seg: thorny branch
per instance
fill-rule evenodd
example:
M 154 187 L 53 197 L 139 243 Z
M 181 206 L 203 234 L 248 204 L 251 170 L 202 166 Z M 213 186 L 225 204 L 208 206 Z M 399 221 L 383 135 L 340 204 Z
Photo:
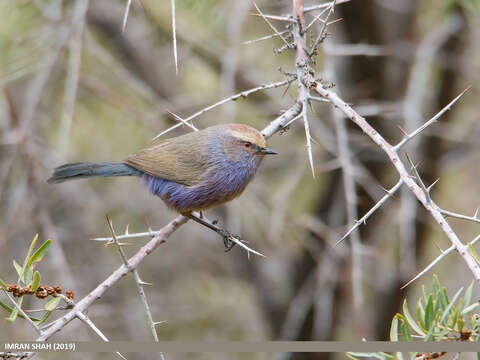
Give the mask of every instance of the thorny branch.
M 267 138 L 284 128 L 298 118 L 302 116 L 306 137 L 306 145 L 309 161 L 313 175 L 315 175 L 308 112 L 309 101 L 315 98 L 309 92 L 314 92 L 321 96 L 314 99 L 329 102 L 351 120 L 387 155 L 400 177 L 398 181 L 339 241 L 345 239 L 363 223 L 379 208 L 398 191 L 402 185 L 406 185 L 409 190 L 432 216 L 449 239 L 452 245 L 420 273 L 405 285 L 406 286 L 420 277 L 451 252 L 457 250 L 472 272 L 476 280 L 480 280 L 480 268 L 468 250 L 468 246 L 463 244 L 446 220 L 446 216 L 453 216 L 467 220 L 478 222 L 477 215 L 470 217 L 442 210 L 430 197 L 430 187 L 423 186 L 416 166 L 411 167 L 416 176 L 412 176 L 401 159 L 398 152 L 406 143 L 436 121 L 445 112 L 464 94 L 465 90 L 435 116 L 420 127 L 404 137 L 397 145 L 391 145 L 361 116 L 334 92 L 315 78 L 315 73 L 312 67 L 312 57 L 315 51 L 308 52 L 306 44 L 306 26 L 304 14 L 316 10 L 328 11 L 327 18 L 322 20 L 318 15 L 314 21 L 321 21 L 323 26 L 317 39 L 313 44 L 312 51 L 323 41 L 329 17 L 334 12 L 334 6 L 350 1 L 348 0 L 336 0 L 326 3 L 304 8 L 302 0 L 293 0 L 293 30 L 278 32 L 255 4 L 262 18 L 271 26 L 275 33 L 256 40 L 261 40 L 279 36 L 289 48 L 296 48 L 295 65 L 296 75 L 283 81 L 260 86 L 229 97 L 207 107 L 184 119 L 178 117 L 180 122 L 157 135 L 155 139 L 172 130 L 219 106 L 258 91 L 287 85 L 296 80 L 299 87 L 299 94 L 294 105 L 274 120 L 261 133 Z M 177 229 L 188 221 L 187 217 L 180 215 L 158 231 L 149 231 L 144 233 L 115 235 L 112 227 L 112 238 L 98 238 L 94 240 L 109 241 L 113 239 L 119 250 L 124 263 L 105 280 L 76 304 L 70 311 L 43 330 L 39 329 L 38 341 L 44 341 L 63 328 L 71 321 L 76 318 L 86 321 L 83 317 L 85 312 L 94 301 L 101 298 L 103 294 L 126 274 L 133 272 L 143 301 L 142 293 L 144 284 L 138 276 L 137 268 L 144 258 L 170 237 Z M 125 255 L 118 240 L 131 237 L 152 236 L 154 237 L 128 260 Z M 61 37 L 58 42 L 55 55 L 46 62 L 52 67 L 60 49 L 66 43 L 66 38 Z M 155 340 L 158 341 L 153 320 L 145 298 L 144 304 Z M 177 70 L 177 61 L 174 16 L 174 0 L 172 0 L 172 18 L 174 34 L 175 61 Z M 28 107 L 24 117 L 27 126 L 32 116 L 32 110 Z M 131 1 L 128 0 L 123 23 L 124 31 Z M 40 90 L 45 80 L 40 75 L 37 80 Z M 287 42 L 289 31 L 293 32 L 293 44 Z M 31 109 L 36 107 L 38 101 L 32 101 Z M 474 244 L 480 239 L 479 235 L 469 245 Z M 49 72 L 45 71 L 39 74 L 48 77 Z M 33 93 L 32 98 L 40 97 Z M 240 246 L 246 246 L 239 241 Z M 247 251 L 254 251 L 246 247 Z
M 125 238 L 136 237 L 155 234 L 153 238 L 134 255 L 127 261 L 128 265 L 125 263 L 117 269 L 105 280 L 76 304 L 72 310 L 57 320 L 36 339 L 36 341 L 46 341 L 54 334 L 62 329 L 76 317 L 77 312 L 84 312 L 96 300 L 100 299 L 102 295 L 125 275 L 137 268 L 144 258 L 157 248 L 160 244 L 166 241 L 179 227 L 187 222 L 189 218 L 180 215 L 158 231 L 154 232 L 149 230 L 148 232 L 140 234 L 127 234 L 116 236 L 117 240 Z M 301 113 L 301 104 L 295 103 L 291 108 L 271 122 L 267 127 L 262 130 L 262 134 L 266 137 L 270 137 L 277 132 L 283 129 L 286 124 Z M 98 238 L 97 240 L 111 241 L 111 238 Z M 245 247 L 246 245 L 239 241 L 238 245 Z
M 351 120 L 362 129 L 365 134 L 378 146 L 385 152 L 396 169 L 404 183 L 432 216 L 459 253 L 462 257 L 472 272 L 476 280 L 480 280 L 480 267 L 470 253 L 467 246 L 462 243 L 442 214 L 441 209 L 425 195 L 424 191 L 414 179 L 410 175 L 397 152 L 396 148 L 387 142 L 364 118 L 359 115 L 335 93 L 329 89 L 324 88 L 321 84 L 316 81 L 310 84 L 310 88 L 317 92 L 322 96 L 327 98 L 347 116 Z M 415 131 L 416 134 L 420 133 L 420 131 Z

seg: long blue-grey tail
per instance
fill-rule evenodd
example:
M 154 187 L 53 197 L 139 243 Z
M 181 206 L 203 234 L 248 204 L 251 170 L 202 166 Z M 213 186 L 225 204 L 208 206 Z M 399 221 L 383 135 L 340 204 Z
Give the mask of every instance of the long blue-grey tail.
M 60 183 L 66 181 L 84 178 L 95 177 L 131 176 L 140 176 L 144 173 L 124 163 L 102 163 L 81 162 L 77 163 L 71 163 L 60 166 L 54 169 L 54 174 L 46 181 L 49 183 Z

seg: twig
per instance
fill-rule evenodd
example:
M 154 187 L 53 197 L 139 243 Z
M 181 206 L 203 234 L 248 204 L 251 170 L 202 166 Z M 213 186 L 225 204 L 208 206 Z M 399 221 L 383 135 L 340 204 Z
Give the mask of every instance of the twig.
M 166 241 L 170 235 L 173 233 L 189 219 L 183 216 L 179 216 L 173 220 L 162 228 L 156 236 L 145 245 L 134 255 L 128 260 L 129 266 L 128 268 L 124 263 L 117 269 L 113 273 L 86 296 L 78 302 L 76 303 L 75 307 L 44 331 L 42 335 L 38 337 L 36 341 L 44 341 L 48 339 L 54 334 L 65 326 L 76 317 L 76 312 L 84 312 L 93 302 L 101 297 L 108 289 L 125 275 L 133 269 L 137 268 L 140 262 L 157 247 L 162 243 Z
M 403 183 L 401 178 L 391 189 L 387 191 L 387 194 L 380 199 L 362 218 L 356 221 L 355 225 L 348 230 L 336 243 L 335 245 L 337 245 L 350 235 L 354 231 L 363 224 L 365 224 L 367 219 L 379 208 L 390 198 L 396 193 Z
M 462 23 L 455 17 L 451 17 L 440 26 L 434 28 L 422 41 L 416 50 L 415 59 L 411 72 L 406 93 L 401 109 L 403 114 L 405 129 L 409 130 L 418 128 L 424 122 L 422 112 L 423 105 L 428 95 L 428 85 L 432 69 L 432 65 L 441 48 L 454 32 L 459 29 L 459 23 Z M 405 187 L 402 191 L 400 202 L 399 226 L 400 238 L 400 257 L 403 259 L 400 263 L 400 275 L 403 280 L 411 278 L 416 266 L 416 237 L 417 229 L 416 222 L 419 205 L 415 198 L 411 196 L 409 189 Z M 415 153 L 419 150 L 420 142 L 420 137 L 415 141 L 410 142 L 409 151 Z M 408 134 L 402 131 L 404 136 L 408 136 Z
M 309 162 L 311 169 L 313 178 L 315 178 L 315 171 L 313 159 L 312 148 L 311 142 L 310 127 L 307 115 L 307 110 L 308 104 L 307 100 L 304 100 L 302 108 L 302 115 L 304 122 L 304 126 L 306 138 L 306 146 Z
M 178 75 L 178 58 L 177 49 L 176 30 L 176 22 L 175 17 L 176 19 L 175 12 L 175 0 L 171 0 L 172 27 L 173 45 L 173 51 L 174 55 L 175 67 L 176 75 Z
M 188 122 L 176 114 L 172 112 L 167 109 L 166 108 L 166 112 L 172 116 L 172 117 L 181 122 L 189 127 L 193 130 L 196 131 L 200 131 L 194 125 Z
M 131 5 L 132 0 L 127 0 L 127 2 L 123 18 L 122 25 L 122 33 L 124 33 L 126 28 L 127 22 L 128 17 Z
M 246 41 L 240 43 L 240 44 L 245 45 L 251 44 L 257 42 L 267 40 L 276 37 L 280 35 L 284 35 L 289 33 L 289 30 L 285 30 L 277 34 L 277 33 L 269 35 L 264 36 L 259 38 Z
M 330 17 L 334 12 L 335 7 L 337 0 L 333 0 L 330 4 L 329 10 L 325 19 L 324 20 L 323 25 L 318 35 L 310 49 L 309 56 L 313 56 L 316 52 L 316 50 L 319 44 L 324 41 L 325 38 L 327 34 L 328 22 L 328 21 Z
M 358 215 L 357 206 L 358 202 L 354 177 L 353 165 L 351 161 L 350 150 L 348 139 L 348 134 L 345 123 L 344 117 L 338 113 L 336 109 L 333 109 L 334 115 L 334 124 L 337 138 L 339 159 L 341 164 L 343 176 L 342 175 L 346 206 L 348 223 L 351 224 L 356 221 Z M 351 272 L 354 306 L 358 312 L 362 308 L 364 296 L 363 297 L 362 284 L 362 256 L 360 252 L 361 246 L 361 239 L 359 233 L 355 231 L 351 238 L 351 257 L 352 261 Z
M 122 247 L 119 243 L 117 238 L 115 232 L 112 221 L 107 214 L 107 222 L 112 235 L 113 240 L 115 243 L 125 266 L 130 269 L 134 276 L 137 287 L 150 327 L 155 342 L 159 342 L 158 335 L 156 329 L 156 325 L 153 318 L 144 289 L 145 282 L 141 280 L 137 268 L 130 268 L 130 264 Z M 162 360 L 164 359 L 164 354 L 160 351 L 160 356 Z
M 333 3 L 333 1 L 331 1 L 329 2 L 320 4 L 306 7 L 303 8 L 303 12 L 306 13 L 317 10 L 319 10 L 331 7 Z M 336 5 L 342 4 L 350 1 L 352 0 L 336 0 Z
M 423 270 L 401 287 L 400 289 L 404 289 L 405 288 L 412 283 L 417 280 L 421 277 L 438 263 L 449 254 L 453 252 L 456 249 L 454 245 L 451 245 L 448 249 L 444 251 L 433 261 Z M 474 244 L 480 240 L 480 235 L 478 235 L 475 239 L 470 242 L 469 244 L 473 246 Z
M 105 342 L 109 342 L 109 340 L 96 326 L 90 319 L 90 318 L 81 312 L 78 312 L 74 315 L 83 322 L 89 327 Z M 116 354 L 120 357 L 125 360 L 127 360 L 120 352 L 116 352 Z
M 210 229 L 222 236 L 224 239 L 225 243 L 232 242 L 238 245 L 247 251 L 248 256 L 251 253 L 263 257 L 267 257 L 261 253 L 250 248 L 246 245 L 236 236 L 226 230 L 221 228 L 217 226 L 212 222 L 204 217 L 200 217 L 198 213 L 193 213 L 188 215 L 186 214 L 185 216 Z M 229 249 L 227 247 L 227 252 Z
M 184 119 L 185 122 L 188 122 L 201 115 L 219 106 L 224 104 L 229 101 L 234 101 L 240 98 L 244 98 L 253 93 L 258 91 L 267 89 L 276 88 L 287 85 L 296 79 L 292 78 L 283 81 L 269 84 L 264 84 L 254 88 L 244 91 L 223 99 L 213 104 L 202 109 L 190 116 Z M 181 122 L 163 131 L 154 137 L 153 140 L 155 140 L 165 134 L 183 125 Z
M 451 108 L 471 87 L 471 85 L 464 90 L 455 98 L 447 105 L 434 116 L 429 120 L 421 126 L 409 134 L 404 137 L 398 144 L 392 147 L 392 150 L 396 152 L 399 150 L 409 141 L 424 130 L 429 126 L 436 122 L 446 111 L 451 110 Z
M 293 22 L 295 21 L 293 18 L 285 16 L 271 15 L 269 15 L 261 13 L 257 14 L 253 13 L 254 14 L 249 14 L 253 16 L 258 16 L 263 18 L 266 19 L 278 20 L 279 21 Z M 281 32 L 277 32 L 276 34 L 277 36 L 281 35 Z
M 39 335 L 43 335 L 43 332 L 33 321 L 18 304 L 12 296 L 6 290 L 2 288 L 2 289 L 14 306 L 18 311 L 31 326 L 36 330 Z
M 288 42 L 278 30 L 273 25 L 265 16 L 261 11 L 257 5 L 254 0 L 252 0 L 253 3 L 256 9 L 260 15 L 274 32 L 278 36 L 282 39 L 286 46 L 290 48 L 291 46 Z
M 442 209 L 440 209 L 441 213 L 447 217 L 452 217 L 473 222 L 480 223 L 480 219 L 478 217 L 478 210 L 476 211 L 474 216 L 469 216 L 453 212 Z
M 439 208 L 433 201 L 429 201 L 424 192 L 415 181 L 411 178 L 396 151 L 394 147 L 385 140 L 364 118 L 359 115 L 334 92 L 325 88 L 316 81 L 309 84 L 311 89 L 315 90 L 320 96 L 327 98 L 344 113 L 351 120 L 356 124 L 369 136 L 371 140 L 385 152 L 396 169 L 405 184 L 437 222 L 439 226 L 462 257 L 472 272 L 476 281 L 480 280 L 480 268 L 476 261 L 468 251 L 468 247 L 463 244 L 443 216 Z M 416 134 L 420 132 L 413 132 Z
M 266 127 L 261 131 L 262 135 L 266 138 L 270 137 L 278 131 L 285 128 L 287 124 L 298 116 L 302 113 L 302 103 L 297 101 L 291 108 L 286 111 L 280 116 L 275 119 Z

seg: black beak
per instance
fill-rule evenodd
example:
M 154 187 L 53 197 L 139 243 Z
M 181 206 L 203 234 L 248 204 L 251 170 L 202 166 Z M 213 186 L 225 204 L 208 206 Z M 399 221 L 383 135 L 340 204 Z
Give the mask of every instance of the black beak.
M 277 152 L 268 148 L 261 148 L 258 152 L 258 153 L 263 155 L 274 154 L 278 154 Z

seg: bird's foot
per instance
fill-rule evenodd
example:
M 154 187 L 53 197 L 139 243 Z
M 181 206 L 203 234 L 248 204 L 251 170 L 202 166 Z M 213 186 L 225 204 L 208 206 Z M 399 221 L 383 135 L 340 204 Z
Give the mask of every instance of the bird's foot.
M 236 235 L 227 230 L 223 229 L 219 229 L 218 233 L 222 236 L 225 248 L 225 252 L 228 252 L 235 246 L 236 242 L 232 239 L 238 239 L 236 240 L 242 241 L 239 236 Z

